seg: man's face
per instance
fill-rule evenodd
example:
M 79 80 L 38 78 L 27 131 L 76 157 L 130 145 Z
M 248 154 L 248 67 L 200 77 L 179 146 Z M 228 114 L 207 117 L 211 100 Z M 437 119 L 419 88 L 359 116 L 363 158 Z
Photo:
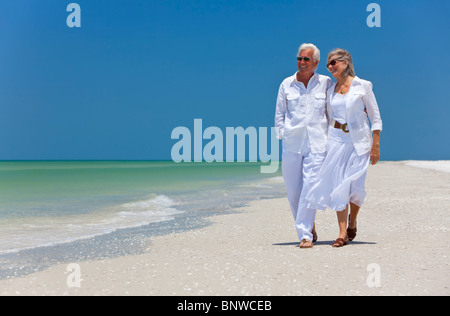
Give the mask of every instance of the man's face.
M 314 50 L 309 48 L 308 49 L 302 50 L 299 55 L 298 57 L 307 58 L 309 58 L 309 61 L 305 61 L 305 59 L 300 60 L 302 61 L 297 60 L 297 64 L 299 72 L 303 74 L 313 74 L 318 64 L 318 61 L 314 61 L 313 54 L 314 54 Z

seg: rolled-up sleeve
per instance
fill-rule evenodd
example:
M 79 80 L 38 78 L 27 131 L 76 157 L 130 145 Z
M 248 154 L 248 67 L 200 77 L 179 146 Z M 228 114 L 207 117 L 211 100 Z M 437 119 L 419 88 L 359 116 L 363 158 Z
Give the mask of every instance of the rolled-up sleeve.
M 380 113 L 378 105 L 375 96 L 373 92 L 373 86 L 371 82 L 366 83 L 366 93 L 364 97 L 363 98 L 367 111 L 371 124 L 371 128 L 372 132 L 376 130 L 382 130 L 382 122 Z
M 286 101 L 285 94 L 283 90 L 283 85 L 281 84 L 279 88 L 276 104 L 275 123 L 275 128 L 277 135 L 278 140 L 283 138 L 284 130 L 285 119 L 286 109 Z

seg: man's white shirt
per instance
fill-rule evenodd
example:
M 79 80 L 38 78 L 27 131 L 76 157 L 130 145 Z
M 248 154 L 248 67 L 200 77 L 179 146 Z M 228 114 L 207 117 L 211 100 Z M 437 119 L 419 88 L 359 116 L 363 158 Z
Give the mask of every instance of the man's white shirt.
M 309 139 L 311 151 L 313 153 L 322 153 L 326 151 L 328 124 L 327 109 L 326 105 L 328 88 L 332 86 L 332 81 L 329 77 L 315 73 L 310 79 L 306 89 L 302 82 L 297 81 L 297 72 L 294 75 L 287 78 L 280 85 L 276 104 L 275 125 L 278 138 L 283 140 L 283 149 L 292 152 L 301 154 L 303 146 L 306 140 Z

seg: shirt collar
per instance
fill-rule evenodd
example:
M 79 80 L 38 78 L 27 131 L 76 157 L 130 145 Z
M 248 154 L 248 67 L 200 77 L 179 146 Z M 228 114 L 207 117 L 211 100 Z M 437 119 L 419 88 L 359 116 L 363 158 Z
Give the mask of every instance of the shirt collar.
M 358 85 L 362 84 L 361 80 L 358 76 L 354 76 L 356 77 L 354 78 L 351 85 Z
M 298 70 L 292 77 L 292 81 L 293 83 L 298 82 L 300 81 L 297 80 L 297 76 Z M 314 72 L 314 73 L 310 80 L 314 78 L 317 79 L 318 79 L 319 74 L 316 72 Z

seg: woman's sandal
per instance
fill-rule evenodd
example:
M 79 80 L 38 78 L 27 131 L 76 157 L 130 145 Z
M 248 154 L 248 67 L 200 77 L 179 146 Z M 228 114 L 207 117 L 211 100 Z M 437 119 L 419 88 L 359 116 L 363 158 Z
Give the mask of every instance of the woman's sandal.
M 349 239 L 347 235 L 345 239 L 341 238 L 339 238 L 333 243 L 332 247 L 343 247 L 344 245 L 348 245 L 349 243 Z
M 357 227 L 355 226 L 356 227 L 352 229 L 348 228 L 347 229 L 347 233 L 349 241 L 353 241 L 356 236 L 357 231 Z
M 356 236 L 357 231 L 357 227 L 355 224 L 355 228 L 352 229 L 348 228 L 347 229 L 347 233 L 349 241 L 353 241 Z M 349 216 L 349 223 L 350 221 L 350 214 Z

